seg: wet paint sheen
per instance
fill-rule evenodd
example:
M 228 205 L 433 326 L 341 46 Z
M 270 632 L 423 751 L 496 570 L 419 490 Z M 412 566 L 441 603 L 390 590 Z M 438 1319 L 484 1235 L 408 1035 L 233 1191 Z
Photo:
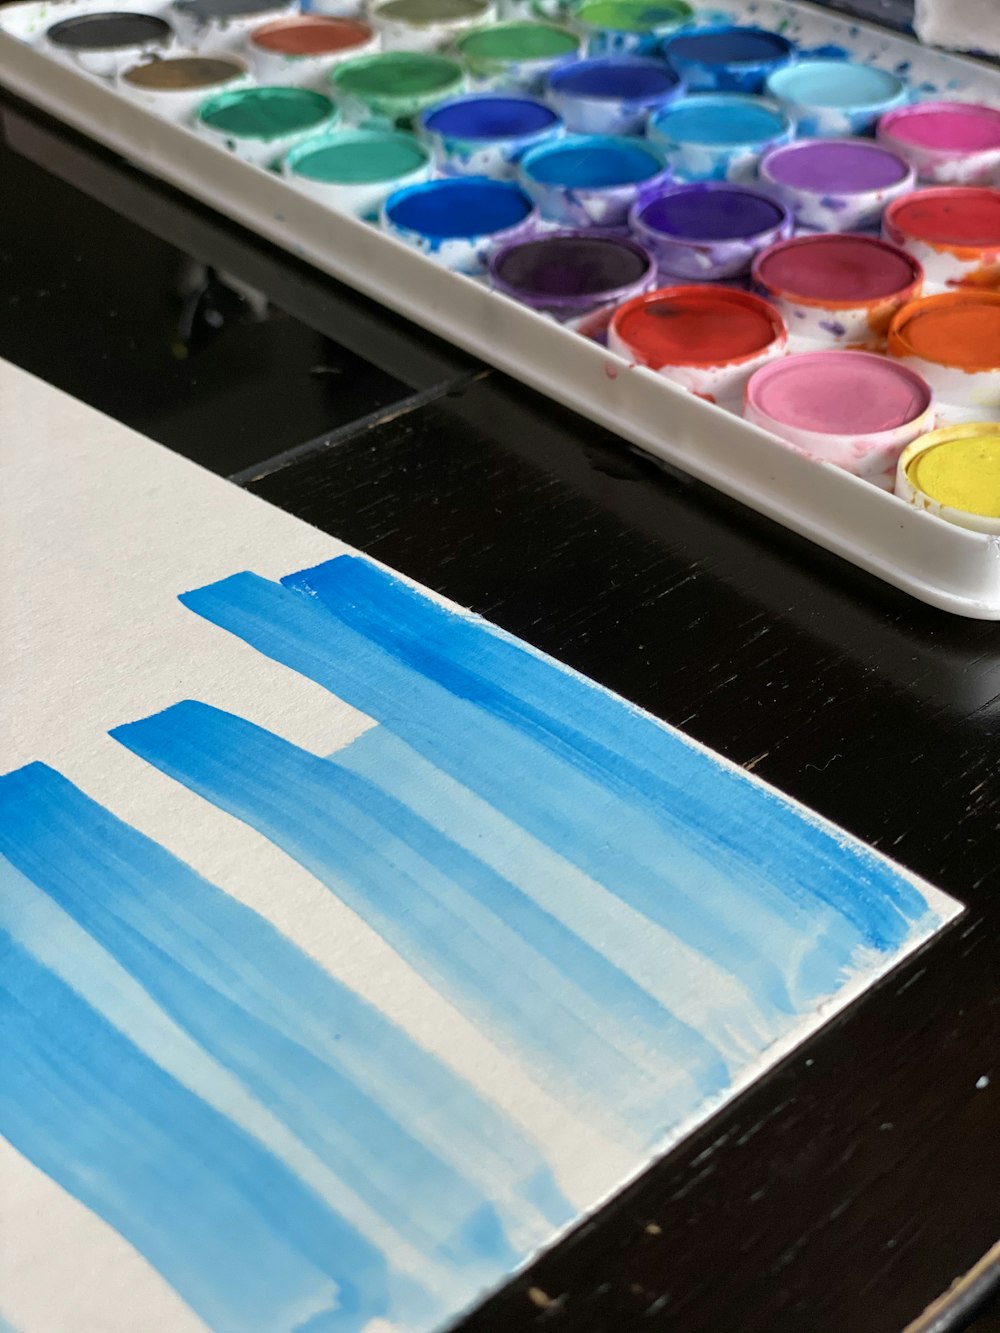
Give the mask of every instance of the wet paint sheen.
M 389 0 L 378 6 L 379 17 L 416 26 L 424 26 L 473 18 L 486 13 L 486 7 L 481 0 Z
M 287 87 L 257 87 L 221 94 L 203 106 L 198 116 L 204 124 L 219 133 L 237 138 L 271 140 L 305 131 L 328 120 L 333 109 L 328 98 L 311 90 Z
M 542 237 L 513 246 L 502 255 L 492 272 L 507 289 L 515 291 L 524 299 L 531 301 L 548 298 L 569 298 L 598 295 L 627 288 L 640 281 L 650 269 L 649 260 L 634 243 L 609 236 L 588 236 L 584 233 Z
M 619 320 L 617 328 L 621 340 L 640 354 L 644 363 L 655 368 L 673 365 L 720 365 L 756 355 L 774 341 L 777 315 L 772 320 L 762 308 L 763 302 L 734 300 L 742 294 L 718 289 L 701 292 L 688 289 L 680 296 L 649 300 L 637 305 Z
M 333 140 L 312 152 L 296 155 L 294 169 L 296 175 L 327 184 L 358 185 L 394 180 L 419 170 L 427 161 L 427 154 L 418 141 L 402 134 L 373 135 L 363 141 L 346 138 L 342 141 Z
M 948 247 L 1000 247 L 1000 191 L 983 188 L 966 187 L 951 189 L 927 190 L 915 193 L 896 203 L 891 210 L 891 224 L 899 233 L 936 245 Z
M 893 114 L 885 124 L 893 139 L 921 148 L 950 152 L 977 152 L 1000 148 L 1000 110 L 988 106 L 957 103 L 933 103 L 904 109 Z
M 550 79 L 550 87 L 562 95 L 599 99 L 610 98 L 643 102 L 661 97 L 678 87 L 679 77 L 664 64 L 651 60 L 609 57 L 578 62 L 554 73 Z
M 133 67 L 122 75 L 123 80 L 133 86 L 154 91 L 171 92 L 213 87 L 244 76 L 247 69 L 241 61 L 224 57 L 203 57 L 191 56 L 152 60 Z
M 461 81 L 461 70 L 456 63 L 446 58 L 422 53 L 387 52 L 362 58 L 336 68 L 332 76 L 336 86 L 362 100 L 370 98 L 400 100 L 411 97 L 421 97 L 449 91 Z
M 908 174 L 907 164 L 889 150 L 874 143 L 848 139 L 826 139 L 791 144 L 773 151 L 767 158 L 766 167 L 768 175 L 776 183 L 817 193 L 846 194 L 886 189 L 901 182 Z
M 592 0 L 580 7 L 577 16 L 580 22 L 588 27 L 626 32 L 654 33 L 670 26 L 687 22 L 692 16 L 692 11 L 686 3 L 649 3 L 645 0 Z
M 259 13 L 267 14 L 280 7 L 279 0 L 174 0 L 174 7 L 181 14 L 200 24 L 226 23 L 231 20 L 247 18 Z
M 663 171 L 662 162 L 639 143 L 620 142 L 603 145 L 558 146 L 533 155 L 530 166 L 530 176 L 540 184 L 555 185 L 570 189 L 613 187 L 643 181 Z
M 150 43 L 165 44 L 171 40 L 173 31 L 169 23 L 157 16 L 138 13 L 109 11 L 75 16 L 53 24 L 47 31 L 46 37 L 53 45 L 79 51 L 95 51 L 146 45 Z
M 532 210 L 530 200 L 514 185 L 482 179 L 469 180 L 439 180 L 404 191 L 390 199 L 386 207 L 387 216 L 395 227 L 438 240 L 485 236 L 514 227 L 523 222 Z
M 958 294 L 950 298 L 931 298 L 924 302 L 916 302 L 901 313 L 897 336 L 899 351 L 893 350 L 896 355 L 912 355 L 939 365 L 957 367 L 969 372 L 985 371 L 1000 368 L 1000 294 L 985 294 L 962 301 Z
M 776 34 L 753 28 L 727 27 L 699 33 L 682 34 L 672 39 L 669 45 L 669 56 L 677 56 L 684 60 L 712 64 L 757 63 L 780 59 L 787 55 L 790 46 L 787 40 Z
M 907 468 L 907 476 L 914 487 L 941 505 L 987 517 L 1000 518 L 1000 431 L 988 432 L 984 427 L 980 433 L 947 440 L 918 454 Z
M 487 140 L 513 138 L 540 133 L 556 125 L 558 121 L 556 113 L 542 103 L 519 97 L 487 96 L 473 97 L 445 104 L 429 113 L 424 120 L 425 128 L 434 133 L 458 138 Z
M 818 301 L 831 306 L 855 306 L 900 293 L 919 278 L 919 266 L 905 254 L 886 244 L 864 237 L 843 234 L 803 238 L 782 243 L 763 253 L 755 264 L 755 275 L 768 289 L 796 299 Z
M 665 234 L 684 239 L 709 241 L 755 236 L 779 226 L 786 215 L 783 207 L 759 193 L 734 187 L 713 189 L 692 185 L 672 192 L 650 202 L 643 211 L 642 218 L 646 224 Z
M 526 22 L 510 22 L 475 31 L 462 38 L 459 44 L 462 55 L 474 61 L 509 63 L 573 54 L 578 49 L 578 40 L 569 30 L 550 24 Z
M 779 110 L 745 99 L 714 97 L 693 99 L 689 102 L 680 102 L 657 114 L 656 125 L 661 134 L 676 142 L 721 146 L 762 143 L 781 134 L 787 129 L 787 122 Z
M 888 71 L 843 60 L 803 60 L 774 73 L 768 83 L 768 89 L 774 95 L 798 104 L 835 109 L 854 108 L 880 104 L 898 96 L 902 89 L 901 81 Z
M 282 55 L 306 57 L 344 50 L 367 43 L 372 39 L 372 30 L 368 25 L 352 19 L 320 16 L 298 17 L 267 24 L 255 30 L 252 35 L 253 45 Z

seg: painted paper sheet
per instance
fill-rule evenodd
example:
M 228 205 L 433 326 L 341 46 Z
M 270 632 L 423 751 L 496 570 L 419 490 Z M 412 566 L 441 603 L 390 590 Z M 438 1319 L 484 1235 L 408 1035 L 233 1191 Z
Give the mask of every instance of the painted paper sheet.
M 22 1333 L 380 1333 L 442 1330 L 957 913 L 955 903 L 662 724 L 478 619 L 9 368 L 2 377 L 5 748 L 0 797 L 0 1326 Z

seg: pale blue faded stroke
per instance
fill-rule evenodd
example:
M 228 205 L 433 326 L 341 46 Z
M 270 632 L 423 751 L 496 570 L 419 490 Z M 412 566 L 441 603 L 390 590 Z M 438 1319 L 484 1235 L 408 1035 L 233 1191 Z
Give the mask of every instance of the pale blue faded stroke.
M 0 1333 L 18 1333 L 18 1331 L 11 1322 L 0 1312 Z
M 243 1084 L 387 1224 L 426 1257 L 490 1273 L 517 1260 L 493 1206 L 493 1194 L 538 1238 L 569 1218 L 570 1210 L 540 1158 L 500 1112 L 309 959 L 261 918 L 220 891 L 156 844 L 120 821 L 51 769 L 37 763 L 0 778 L 0 851 L 134 977 L 170 1017 Z M 430 1139 L 450 1138 L 487 1161 L 477 1184 L 431 1146 Z
M 839 988 L 865 945 L 889 953 L 905 939 L 912 925 L 902 910 L 876 893 L 878 874 L 896 894 L 900 878 L 875 859 L 808 822 L 786 803 L 731 773 L 708 756 L 615 699 L 553 666 L 553 678 L 580 684 L 581 698 L 560 706 L 581 720 L 575 729 L 558 710 L 499 708 L 489 679 L 482 687 L 456 664 L 436 657 L 429 646 L 441 637 L 437 606 L 417 593 L 408 608 L 412 639 L 429 645 L 423 656 L 377 640 L 384 627 L 378 601 L 395 582 L 387 576 L 362 592 L 345 591 L 342 605 L 319 573 L 350 574 L 365 563 L 344 557 L 299 577 L 325 590 L 289 591 L 247 573 L 184 595 L 184 604 L 271 656 L 316 681 L 392 730 L 403 741 L 605 887 L 739 979 L 765 1014 L 800 1013 Z M 632 729 L 657 734 L 636 747 L 651 756 L 653 779 L 618 761 L 611 746 L 600 750 L 579 728 Z M 845 884 L 856 873 L 860 885 L 850 914 L 825 899 L 816 886 Z M 518 687 L 518 662 L 510 662 L 503 677 L 510 696 Z M 481 623 L 464 622 L 490 646 L 499 635 Z M 794 828 L 801 824 L 816 845 L 801 851 Z M 647 792 L 657 778 L 668 790 L 652 801 Z M 909 890 L 908 906 L 923 914 L 923 898 Z M 516 653 L 529 667 L 540 660 L 521 647 Z M 673 783 L 673 770 L 697 777 Z M 717 842 L 714 835 L 729 822 L 729 831 Z
M 390 1315 L 385 1262 L 303 1183 L 252 1139 L 161 1070 L 5 932 L 0 932 L 0 1029 L 3 1039 L 3 1073 L 0 1079 L 0 1131 L 19 1152 L 137 1248 L 215 1333 L 292 1333 L 323 1311 L 329 1333 L 360 1333 L 372 1318 Z
M 136 754 L 272 839 L 352 906 L 418 970 L 461 1006 L 488 1034 L 530 1065 L 533 1076 L 563 1098 L 571 1088 L 644 1144 L 654 1141 L 705 1099 L 728 1085 L 730 1074 L 715 1047 L 668 1012 L 633 981 L 504 878 L 373 783 L 233 715 L 188 700 L 151 717 L 113 730 L 112 735 Z

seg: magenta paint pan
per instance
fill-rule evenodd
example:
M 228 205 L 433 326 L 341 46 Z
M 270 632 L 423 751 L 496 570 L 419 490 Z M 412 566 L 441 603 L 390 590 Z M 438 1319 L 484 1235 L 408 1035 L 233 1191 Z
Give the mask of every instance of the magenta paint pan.
M 865 352 L 839 350 L 797 354 L 763 367 L 750 377 L 745 394 L 744 419 L 773 433 L 798 451 L 835 465 L 888 488 L 892 485 L 900 452 L 933 426 L 934 408 L 932 389 L 918 373 L 886 358 Z
M 921 294 L 923 273 L 918 261 L 899 248 L 877 239 L 854 233 L 804 235 L 778 244 L 758 254 L 751 269 L 755 285 L 781 312 L 789 328 L 792 347 L 808 350 L 822 346 L 884 350 L 890 322 L 898 309 Z
M 665 277 L 701 281 L 725 280 L 748 273 L 756 253 L 792 235 L 792 217 L 785 205 L 758 190 L 726 182 L 701 182 L 674 186 L 648 202 L 637 205 L 630 215 L 630 228 L 637 239 L 653 252 Z
M 947 101 L 919 102 L 893 111 L 880 118 L 877 131 L 878 140 L 908 160 L 922 182 L 950 185 L 1000 185 L 1000 108 L 981 104 Z
M 762 159 L 759 170 L 760 182 L 790 208 L 799 226 L 826 232 L 848 232 L 876 227 L 888 203 L 914 189 L 916 176 L 911 165 L 894 151 L 870 140 L 846 138 L 817 138 L 801 140 L 774 149 Z
M 565 230 L 551 232 L 506 246 L 492 256 L 489 263 L 489 284 L 496 290 L 593 338 L 604 334 L 614 308 L 656 287 L 658 279 L 655 262 L 648 250 L 634 240 L 620 235 L 593 231 Z

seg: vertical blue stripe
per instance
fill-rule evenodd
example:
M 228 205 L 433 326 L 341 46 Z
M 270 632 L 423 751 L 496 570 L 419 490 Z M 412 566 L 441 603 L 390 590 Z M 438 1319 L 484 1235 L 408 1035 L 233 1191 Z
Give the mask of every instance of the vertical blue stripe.
M 888 918 L 880 905 L 864 931 L 832 905 L 803 889 L 796 901 L 771 889 L 772 882 L 787 879 L 783 827 L 769 824 L 772 811 L 784 815 L 784 804 L 754 786 L 755 807 L 728 812 L 725 792 L 746 780 L 731 776 L 711 758 L 592 687 L 588 694 L 608 703 L 623 722 L 632 717 L 674 744 L 679 762 L 693 759 L 717 780 L 721 790 L 711 827 L 730 823 L 732 841 L 746 844 L 743 865 L 734 866 L 723 844 L 713 856 L 709 829 L 701 827 L 699 808 L 689 809 L 682 788 L 671 804 L 650 802 L 640 789 L 625 793 L 614 770 L 602 781 L 590 761 L 578 762 L 557 716 L 528 730 L 496 716 L 489 708 L 450 692 L 430 668 L 417 668 L 346 622 L 360 615 L 355 602 L 339 615 L 311 594 L 288 591 L 246 573 L 183 596 L 186 605 L 271 656 L 321 684 L 388 727 L 416 751 L 469 788 L 602 885 L 741 980 L 765 1012 L 796 1012 L 835 990 L 849 972 L 863 944 L 887 950 L 905 935 L 909 922 L 894 908 Z M 813 858 L 811 872 L 795 870 L 796 884 L 859 874 L 862 906 L 867 863 L 853 846 L 830 839 Z M 435 620 L 423 629 L 428 643 L 439 634 Z M 493 632 L 480 626 L 476 630 L 488 640 Z
M 395 947 L 513 1054 L 531 1060 L 534 1076 L 561 1095 L 574 1086 L 596 1106 L 606 1105 L 648 1143 L 729 1081 L 728 1070 L 710 1044 L 675 1019 L 629 979 L 507 881 L 369 781 L 229 714 L 189 701 L 111 733 L 129 749 L 274 840 L 368 920 Z
M 276 1159 L 152 1063 L 48 971 L 0 931 L 0 1023 L 4 1039 L 3 1075 L 0 1079 L 0 1131 L 18 1151 L 109 1224 L 142 1253 L 216 1333 L 288 1333 L 315 1314 L 326 1311 L 329 1333 L 361 1333 L 369 1319 L 389 1312 L 387 1277 L 382 1259 Z
M 519 1253 L 507 1239 L 492 1200 L 497 1199 L 521 1233 L 542 1238 L 571 1214 L 538 1154 L 500 1113 L 263 921 L 132 828 L 122 823 L 45 765 L 35 764 L 0 778 L 0 853 L 133 975 L 169 1016 L 242 1083 L 395 1232 L 423 1254 L 485 1279 L 517 1263 Z M 468 1161 L 478 1185 L 455 1166 Z

